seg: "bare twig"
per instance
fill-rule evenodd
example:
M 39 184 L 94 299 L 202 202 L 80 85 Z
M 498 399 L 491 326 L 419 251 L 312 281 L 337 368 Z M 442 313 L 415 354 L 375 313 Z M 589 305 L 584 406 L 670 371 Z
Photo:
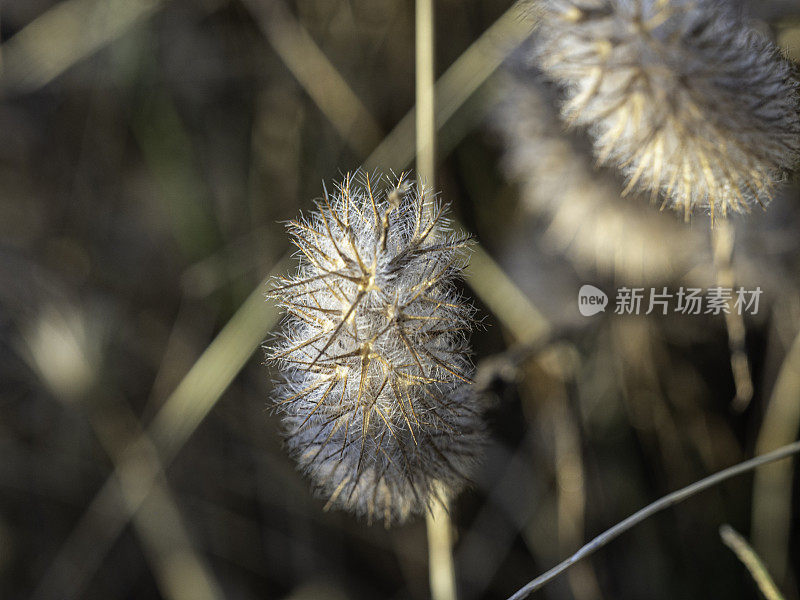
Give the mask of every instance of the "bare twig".
M 717 484 L 766 464 L 785 458 L 800 452 L 800 440 L 767 454 L 759 456 L 723 470 L 665 496 L 640 510 L 593 539 L 569 558 L 528 583 L 510 597 L 509 600 L 522 600 L 581 560 L 592 554 L 629 529 L 655 514 Z

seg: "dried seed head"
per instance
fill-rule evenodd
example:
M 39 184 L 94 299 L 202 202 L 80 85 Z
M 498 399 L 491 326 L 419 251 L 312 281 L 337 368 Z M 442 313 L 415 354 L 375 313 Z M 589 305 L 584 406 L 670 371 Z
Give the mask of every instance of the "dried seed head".
M 509 179 L 519 184 L 522 207 L 537 217 L 545 226 L 540 240 L 546 249 L 562 254 L 581 272 L 587 271 L 619 279 L 630 284 L 664 282 L 678 278 L 712 262 L 707 247 L 708 234 L 700 229 L 684 227 L 671 215 L 652 210 L 647 204 L 646 198 L 622 198 L 624 182 L 615 170 L 595 167 L 590 142 L 582 131 L 564 131 L 555 108 L 557 92 L 542 77 L 539 71 L 514 64 L 508 66 L 503 83 L 504 102 L 497 109 L 494 122 L 504 142 L 503 168 Z
M 765 204 L 771 197 L 775 184 L 797 163 L 800 152 L 800 104 L 796 69 L 764 36 L 741 23 L 724 4 L 715 0 L 536 0 L 541 21 L 536 59 L 547 74 L 565 87 L 564 117 L 571 123 L 590 127 L 599 162 L 610 162 L 623 170 L 628 179 L 627 191 L 637 188 L 662 196 L 665 204 L 684 211 L 687 219 L 695 207 L 707 208 L 712 215 L 747 211 L 754 203 Z
M 471 370 L 467 337 L 473 325 L 474 309 L 457 294 L 452 283 L 461 269 L 468 238 L 448 234 L 441 204 L 425 201 L 423 190 L 401 177 L 392 184 L 358 174 L 346 177 L 333 194 L 326 194 L 306 220 L 290 222 L 289 231 L 301 253 L 298 275 L 280 280 L 269 294 L 289 313 L 279 341 L 269 349 L 269 358 L 281 368 L 274 401 L 282 413 L 288 448 L 328 504 L 371 519 L 382 518 L 387 526 L 424 510 L 435 498 L 437 488 L 452 494 L 462 487 L 484 437 L 479 403 L 469 387 Z

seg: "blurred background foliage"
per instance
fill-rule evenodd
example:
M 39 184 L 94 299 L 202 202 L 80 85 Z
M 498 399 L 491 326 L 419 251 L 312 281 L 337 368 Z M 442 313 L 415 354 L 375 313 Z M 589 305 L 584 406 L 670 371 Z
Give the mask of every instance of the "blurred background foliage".
M 412 166 L 414 143 L 414 5 L 403 0 L 4 0 L 0 13 L 0 599 L 423 598 L 428 596 L 424 523 L 388 530 L 324 511 L 281 448 L 277 418 L 268 411 L 270 376 L 259 347 L 279 318 L 263 298 L 266 276 L 291 268 L 282 222 L 311 207 L 326 183 L 361 165 L 399 170 Z M 744 323 L 753 399 L 737 403 L 725 319 L 718 317 L 579 317 L 575 292 L 586 281 L 602 286 L 714 284 L 720 274 L 703 215 L 686 225 L 647 206 L 646 224 L 628 214 L 647 201 L 615 198 L 613 206 L 564 209 L 558 197 L 532 202 L 524 187 L 505 182 L 502 139 L 492 126 L 513 88 L 495 68 L 529 33 L 511 0 L 439 0 L 435 19 L 439 141 L 438 187 L 457 215 L 520 292 L 517 304 L 499 303 L 480 292 L 498 281 L 493 264 L 479 259 L 470 275 L 487 328 L 473 335 L 479 383 L 496 398 L 489 416 L 493 440 L 473 486 L 453 507 L 458 581 L 462 599 L 504 598 L 590 537 L 652 500 L 713 471 L 796 438 L 800 421 L 799 193 L 791 184 L 766 212 L 737 220 L 732 264 L 721 270 L 740 282 L 765 289 L 760 313 Z M 745 569 L 719 539 L 718 525 L 729 522 L 753 542 L 787 598 L 799 598 L 800 552 L 797 469 L 788 461 L 716 488 L 641 525 L 538 594 L 543 598 L 601 599 L 754 598 L 758 592 Z M 800 45 L 800 8 L 794 0 L 748 4 L 756 24 L 796 56 Z M 528 337 L 509 324 L 518 319 L 545 336 Z M 537 115 L 558 128 L 552 107 Z

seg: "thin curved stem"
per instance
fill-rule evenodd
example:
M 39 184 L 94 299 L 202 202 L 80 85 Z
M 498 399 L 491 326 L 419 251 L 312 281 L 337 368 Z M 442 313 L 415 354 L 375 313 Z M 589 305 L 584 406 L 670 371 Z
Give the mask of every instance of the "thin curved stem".
M 736 555 L 750 573 L 766 600 L 784 600 L 784 596 L 780 592 L 760 558 L 746 540 L 735 530 L 729 525 L 725 524 L 720 527 L 720 535 L 722 540 Z
M 679 490 L 665 496 L 640 510 L 596 537 L 567 559 L 530 582 L 511 596 L 508 600 L 522 600 L 579 561 L 593 553 L 632 527 L 656 513 L 680 502 L 691 496 L 726 480 L 766 464 L 800 453 L 800 440 L 769 453 L 751 459 L 718 472 Z

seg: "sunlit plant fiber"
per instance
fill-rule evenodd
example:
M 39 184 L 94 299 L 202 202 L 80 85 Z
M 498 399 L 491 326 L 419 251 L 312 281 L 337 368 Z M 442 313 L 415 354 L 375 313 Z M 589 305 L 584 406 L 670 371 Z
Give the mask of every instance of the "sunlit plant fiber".
M 270 295 L 288 312 L 283 331 L 268 355 L 279 368 L 281 379 L 276 383 L 275 404 L 282 414 L 288 449 L 329 506 L 347 509 L 370 520 L 380 517 L 387 526 L 421 512 L 441 493 L 454 494 L 462 487 L 481 446 L 483 431 L 479 402 L 471 390 L 468 335 L 474 325 L 474 310 L 455 290 L 454 281 L 463 267 L 468 238 L 450 233 L 443 206 L 403 176 L 391 181 L 358 173 L 345 178 L 332 194 L 326 193 L 307 218 L 290 222 L 288 230 L 299 250 L 300 264 L 297 275 L 277 281 Z

